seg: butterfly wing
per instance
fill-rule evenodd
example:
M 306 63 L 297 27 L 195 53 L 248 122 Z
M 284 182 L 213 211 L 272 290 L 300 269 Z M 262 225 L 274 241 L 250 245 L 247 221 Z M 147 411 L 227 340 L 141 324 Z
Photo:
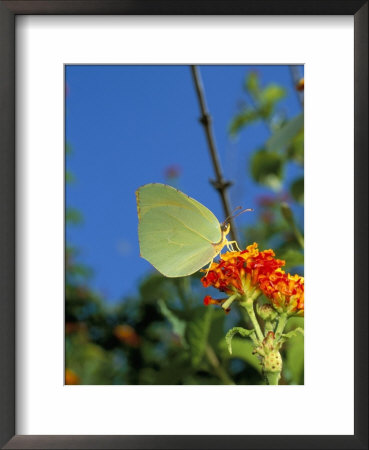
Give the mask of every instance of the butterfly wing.
M 176 277 L 189 275 L 195 272 L 209 262 L 217 253 L 212 243 L 220 242 L 222 235 L 219 222 L 212 212 L 195 200 L 170 186 L 157 183 L 143 186 L 136 191 L 139 220 L 139 236 L 141 256 L 149 261 L 155 268 L 168 277 Z

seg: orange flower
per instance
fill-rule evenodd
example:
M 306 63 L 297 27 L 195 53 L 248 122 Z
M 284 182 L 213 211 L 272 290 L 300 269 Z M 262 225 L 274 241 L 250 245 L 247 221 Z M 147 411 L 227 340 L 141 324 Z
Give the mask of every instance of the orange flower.
M 66 368 L 65 373 L 65 384 L 68 385 L 76 385 L 80 384 L 80 379 L 78 375 L 73 371 L 70 369 Z
M 118 339 L 122 342 L 131 347 L 138 347 L 140 343 L 140 338 L 139 336 L 134 329 L 134 328 L 129 325 L 125 324 L 126 325 L 118 325 L 114 328 L 113 332 L 117 339 Z
M 223 299 L 215 299 L 208 295 L 206 297 L 205 295 L 203 302 L 205 306 L 207 306 L 211 304 L 213 304 L 221 306 L 227 301 L 227 298 Z M 230 308 L 226 308 L 225 311 L 228 314 L 230 310 Z
M 261 276 L 268 276 L 286 263 L 284 261 L 274 258 L 275 254 L 272 250 L 259 251 L 258 244 L 254 243 L 241 252 L 228 252 L 221 256 L 220 261 L 212 263 L 207 274 L 201 280 L 205 288 L 206 287 L 212 286 L 225 293 L 232 296 L 236 295 L 256 298 L 261 292 L 259 288 L 259 280 Z M 213 299 L 213 301 L 205 300 L 205 304 L 217 302 Z M 207 296 L 204 300 L 212 297 Z
M 304 278 L 296 274 L 293 276 L 279 269 L 268 276 L 264 275 L 260 277 L 260 287 L 265 296 L 269 298 L 275 309 L 280 313 L 286 312 L 289 315 L 295 315 L 304 316 Z

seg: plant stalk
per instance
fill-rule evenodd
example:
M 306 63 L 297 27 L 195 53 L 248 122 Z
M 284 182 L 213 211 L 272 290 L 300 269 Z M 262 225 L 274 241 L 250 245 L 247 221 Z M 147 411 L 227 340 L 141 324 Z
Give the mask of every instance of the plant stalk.
M 296 239 L 300 246 L 301 246 L 302 250 L 304 250 L 304 239 L 300 231 L 296 225 L 294 223 L 293 230 L 293 231 L 295 235 Z
M 252 323 L 259 341 L 262 342 L 264 338 L 264 336 L 262 332 L 258 321 L 254 311 L 254 301 L 246 298 L 245 301 L 240 302 L 241 306 L 243 306 L 246 310 Z
M 269 385 L 278 385 L 279 380 L 281 376 L 280 373 L 281 372 L 266 372 L 265 375 L 267 379 Z
M 225 216 L 230 225 L 230 234 L 233 240 L 237 242 L 237 232 L 233 221 L 227 189 L 233 184 L 229 181 L 225 180 L 222 173 L 220 161 L 217 149 L 215 143 L 211 117 L 207 109 L 204 90 L 199 70 L 197 66 L 193 65 L 191 67 L 191 71 L 198 99 L 201 112 L 200 122 L 201 122 L 204 128 L 213 166 L 215 174 L 215 180 L 211 181 L 212 184 L 219 193 L 222 203 Z
M 282 313 L 279 318 L 279 320 L 277 328 L 275 333 L 275 337 L 277 340 L 280 339 L 286 325 L 288 318 L 287 314 L 286 313 Z

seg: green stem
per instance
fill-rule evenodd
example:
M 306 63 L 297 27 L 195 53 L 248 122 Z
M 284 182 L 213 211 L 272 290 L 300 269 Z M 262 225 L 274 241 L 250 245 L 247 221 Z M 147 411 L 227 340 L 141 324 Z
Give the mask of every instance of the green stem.
M 271 331 L 274 332 L 275 325 L 274 322 L 272 322 L 268 320 L 266 321 L 265 322 L 264 333 L 266 337 L 268 333 L 269 332 Z
M 235 385 L 235 384 L 221 365 L 212 347 L 208 344 L 207 343 L 205 350 L 205 354 L 208 361 L 212 366 L 216 374 L 223 383 L 227 385 Z
M 286 313 L 282 313 L 279 318 L 279 320 L 277 328 L 275 334 L 276 340 L 280 339 L 286 325 L 288 318 L 287 314 Z
M 294 223 L 293 229 L 296 239 L 300 246 L 301 246 L 302 250 L 304 250 L 304 239 L 300 231 Z
M 280 377 L 280 372 L 266 372 L 265 375 L 267 379 L 269 385 L 278 385 L 278 384 Z
M 254 327 L 257 336 L 260 342 L 262 342 L 264 338 L 264 337 L 257 319 L 254 310 L 254 305 L 253 307 L 254 301 L 251 299 L 245 298 L 245 301 L 240 302 L 241 306 L 243 306 L 246 310 Z
M 234 294 L 231 296 L 223 303 L 222 308 L 225 310 L 227 310 L 229 307 L 238 296 L 238 294 Z
M 291 227 L 297 241 L 301 247 L 303 250 L 304 248 L 304 239 L 302 235 L 295 222 L 293 213 L 292 212 L 289 205 L 285 202 L 281 202 L 281 212 L 283 216 L 287 222 Z

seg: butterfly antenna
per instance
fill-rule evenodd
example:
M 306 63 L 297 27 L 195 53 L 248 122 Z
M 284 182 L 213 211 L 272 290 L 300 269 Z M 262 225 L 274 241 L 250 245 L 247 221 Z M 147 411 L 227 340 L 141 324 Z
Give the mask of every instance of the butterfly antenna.
M 237 214 L 234 214 L 234 213 L 242 208 L 240 205 L 233 210 L 231 215 L 226 218 L 223 223 L 223 225 L 227 223 L 228 220 L 232 218 L 233 219 L 237 217 L 243 213 L 246 212 L 250 212 L 254 210 L 249 208 L 239 211 Z
M 228 216 L 223 222 L 223 224 L 227 223 L 227 221 L 233 217 L 234 213 L 242 208 L 241 206 L 238 206 L 232 211 L 231 215 Z

